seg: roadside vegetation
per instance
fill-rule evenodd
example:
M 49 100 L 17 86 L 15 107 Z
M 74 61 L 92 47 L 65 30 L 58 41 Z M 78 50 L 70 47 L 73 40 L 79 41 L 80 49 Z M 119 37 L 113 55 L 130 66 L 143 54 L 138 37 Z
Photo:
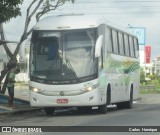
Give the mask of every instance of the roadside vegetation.
M 143 94 L 158 93 L 160 93 L 160 77 L 159 73 L 154 74 L 150 75 L 151 74 L 145 75 L 145 74 L 143 70 L 141 68 L 140 77 L 140 93 Z

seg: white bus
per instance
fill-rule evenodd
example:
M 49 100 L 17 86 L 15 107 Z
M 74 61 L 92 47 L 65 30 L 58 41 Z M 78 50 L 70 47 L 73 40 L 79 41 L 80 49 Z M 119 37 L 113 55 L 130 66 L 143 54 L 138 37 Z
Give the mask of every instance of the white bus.
M 40 107 L 44 107 L 47 115 L 52 115 L 56 107 L 76 107 L 79 109 L 84 109 L 88 110 L 94 107 L 98 107 L 98 111 L 103 114 L 107 112 L 107 105 L 112 104 L 116 104 L 118 108 L 131 108 L 133 101 L 138 98 L 139 88 L 139 50 L 137 37 L 126 29 L 118 27 L 107 21 L 103 18 L 95 17 L 84 15 L 60 15 L 58 16 L 54 16 L 48 17 L 42 20 L 35 25 L 32 35 L 30 54 L 30 102 L 31 106 Z

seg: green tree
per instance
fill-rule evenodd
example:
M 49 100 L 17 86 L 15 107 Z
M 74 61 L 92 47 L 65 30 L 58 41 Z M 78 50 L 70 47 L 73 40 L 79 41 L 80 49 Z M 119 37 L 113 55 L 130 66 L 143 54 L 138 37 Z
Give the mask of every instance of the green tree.
M 140 83 L 141 83 L 145 82 L 145 73 L 143 69 L 141 67 L 140 74 Z
M 19 5 L 22 4 L 23 0 L 0 0 L 0 28 L 1 36 L 1 40 L 5 40 L 3 31 L 3 27 L 2 23 L 3 23 L 10 20 L 12 18 L 14 18 L 21 14 L 20 10 Z M 3 46 L 8 56 L 11 57 L 11 53 L 9 49 L 10 48 L 8 48 L 6 43 L 4 43 Z M 0 79 L 1 81 L 1 76 Z
M 33 29 L 34 28 L 29 28 L 30 23 L 32 19 L 33 19 L 35 15 L 36 16 L 36 20 L 39 21 L 41 17 L 49 12 L 54 10 L 58 7 L 62 6 L 63 5 L 67 2 L 72 2 L 73 4 L 75 0 L 32 0 L 32 1 L 28 7 L 27 10 L 25 21 L 24 29 L 21 37 L 13 54 L 11 52 L 7 52 L 8 56 L 10 57 L 10 61 L 8 63 L 8 67 L 10 67 L 12 65 L 17 63 L 16 57 L 20 49 L 20 47 L 23 41 L 27 39 L 27 38 L 31 33 Z M 0 81 L 2 81 L 2 80 L 7 73 L 7 70 L 9 69 L 4 69 L 3 73 L 0 78 Z M 3 86 L 3 87 L 1 91 L 1 93 L 5 93 L 6 86 L 4 85 Z M 7 84 L 6 83 L 6 79 L 5 82 L 4 84 Z
M 12 18 L 14 17 L 14 18 L 18 16 L 19 15 L 21 15 L 20 8 L 19 9 L 19 4 L 22 4 L 23 0 L 0 0 L 0 23 L 2 23 L 8 21 Z

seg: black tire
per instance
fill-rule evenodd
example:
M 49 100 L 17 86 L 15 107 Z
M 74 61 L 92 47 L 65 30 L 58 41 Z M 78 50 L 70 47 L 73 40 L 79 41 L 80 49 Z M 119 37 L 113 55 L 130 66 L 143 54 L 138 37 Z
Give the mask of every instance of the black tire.
M 118 109 L 124 109 L 125 108 L 124 103 L 123 101 L 122 103 L 118 103 L 116 104 Z
M 118 103 L 116 104 L 118 109 L 131 109 L 133 105 L 133 87 L 131 87 L 130 93 L 130 97 L 129 101 Z
M 107 96 L 106 101 L 106 103 L 102 105 L 98 106 L 98 112 L 101 114 L 106 114 L 108 109 L 107 110 L 107 105 L 111 104 L 110 103 L 111 98 L 110 94 L 110 90 L 108 86 L 107 93 L 106 98 Z
M 131 109 L 133 105 L 133 87 L 131 87 L 130 96 L 130 100 L 124 103 L 125 108 L 127 109 Z
M 107 104 L 102 105 L 98 106 L 98 112 L 101 114 L 106 114 L 107 112 Z
M 47 107 L 46 109 L 45 107 L 45 111 L 46 115 L 52 116 L 54 114 L 55 108 L 51 107 Z

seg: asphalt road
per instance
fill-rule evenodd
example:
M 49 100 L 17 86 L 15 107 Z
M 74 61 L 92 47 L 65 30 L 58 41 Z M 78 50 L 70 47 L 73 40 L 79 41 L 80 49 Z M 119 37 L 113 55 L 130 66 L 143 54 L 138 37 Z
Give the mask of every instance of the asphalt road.
M 46 116 L 43 110 L 39 112 L 19 114 L 6 116 L 0 116 L 0 126 L 125 126 L 132 126 L 130 127 L 139 126 L 160 126 L 160 119 L 159 115 L 160 109 L 160 94 L 150 94 L 146 95 L 141 95 L 142 100 L 141 100 L 136 103 L 134 103 L 134 105 L 132 109 L 124 109 L 120 110 L 118 109 L 114 106 L 110 106 L 107 114 L 98 114 L 96 108 L 91 111 L 93 112 L 87 113 L 81 113 L 73 109 L 67 110 L 63 110 L 58 112 L 53 116 Z M 142 134 L 147 135 L 151 135 L 151 133 L 138 133 L 133 132 L 123 133 L 121 132 L 117 134 L 120 135 L 137 135 Z M 105 132 L 105 134 L 113 135 L 117 133 L 111 133 Z M 98 134 L 100 135 L 103 134 L 102 132 L 98 132 L 91 135 Z M 160 131 L 159 133 L 152 133 L 152 134 L 156 135 L 160 135 Z M 64 135 L 70 135 L 69 131 Z M 77 134 L 81 135 L 83 133 L 79 132 L 75 134 Z M 62 133 L 57 133 L 55 134 L 59 135 Z

